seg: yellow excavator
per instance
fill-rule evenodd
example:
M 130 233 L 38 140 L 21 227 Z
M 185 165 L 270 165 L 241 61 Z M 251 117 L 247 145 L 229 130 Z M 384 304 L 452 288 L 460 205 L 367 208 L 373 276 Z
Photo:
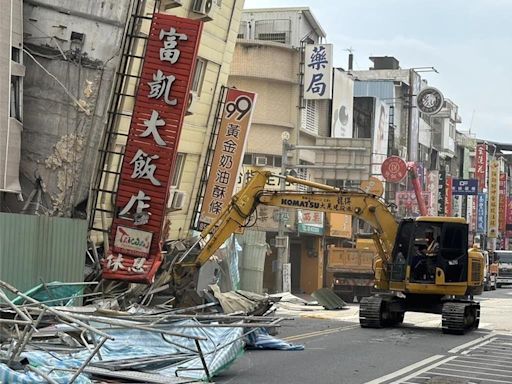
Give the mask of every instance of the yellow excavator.
M 283 176 L 284 181 L 309 187 L 311 192 L 265 191 L 265 183 L 273 174 L 269 172 L 255 172 L 253 176 L 241 190 L 233 196 L 218 218 L 202 231 L 200 238 L 204 245 L 199 251 L 196 246 L 175 259 L 172 268 L 172 285 L 178 298 L 195 288 L 199 269 L 206 262 L 231 234 L 244 227 L 259 204 L 280 207 L 349 214 L 359 218 L 369 224 L 373 230 L 373 239 L 377 250 L 374 261 L 375 286 L 384 292 L 363 299 L 360 303 L 360 327 L 378 328 L 398 325 L 403 322 L 404 313 L 408 311 L 442 314 L 442 329 L 444 333 L 464 333 L 479 326 L 480 305 L 472 297 L 482 293 L 483 285 L 484 257 L 478 249 L 468 249 L 468 226 L 464 219 L 449 217 L 434 217 L 422 216 L 397 222 L 388 204 L 379 197 L 357 190 L 346 190 L 290 176 Z

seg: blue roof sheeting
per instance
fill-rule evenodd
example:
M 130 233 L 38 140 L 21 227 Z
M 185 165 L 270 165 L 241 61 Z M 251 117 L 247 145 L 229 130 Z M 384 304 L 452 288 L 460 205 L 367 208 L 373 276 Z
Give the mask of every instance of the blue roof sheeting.
M 380 99 L 391 99 L 395 98 L 395 86 L 393 81 L 387 80 L 374 80 L 370 81 L 354 81 L 354 97 L 376 97 Z

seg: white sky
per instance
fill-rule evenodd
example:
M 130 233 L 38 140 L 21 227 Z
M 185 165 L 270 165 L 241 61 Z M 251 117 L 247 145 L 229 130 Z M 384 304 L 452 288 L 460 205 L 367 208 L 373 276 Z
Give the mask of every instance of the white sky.
M 367 57 L 374 56 L 395 56 L 400 62 L 401 68 L 434 66 L 440 73 L 421 73 L 422 78 L 428 79 L 429 84 L 440 89 L 444 96 L 457 103 L 463 123 L 457 129 L 465 131 L 470 129 L 479 138 L 496 141 L 512 143 L 512 72 L 509 68 L 512 64 L 512 0 L 340 0 L 245 0 L 245 8 L 283 7 L 308 6 L 327 34 L 327 43 L 334 43 L 334 55 L 335 65 L 347 69 L 348 53 L 345 49 L 352 48 L 355 56 L 354 69 L 368 69 L 372 64 Z

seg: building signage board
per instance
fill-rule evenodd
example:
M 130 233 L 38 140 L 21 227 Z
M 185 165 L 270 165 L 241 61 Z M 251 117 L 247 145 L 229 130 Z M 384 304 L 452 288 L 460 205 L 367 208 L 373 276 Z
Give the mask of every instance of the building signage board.
M 152 281 L 156 272 L 162 261 L 161 248 L 161 235 L 165 219 L 167 201 L 169 197 L 170 181 L 177 153 L 177 149 L 184 117 L 186 113 L 190 90 L 202 28 L 202 21 L 180 18 L 172 15 L 156 13 L 153 17 L 137 92 L 124 156 L 115 205 L 116 214 L 113 220 L 111 231 L 111 246 L 103 263 L 103 278 L 148 283 Z M 125 240 L 130 238 L 131 247 L 127 246 Z M 149 238 L 150 242 L 148 251 L 145 243 Z
M 385 180 L 381 172 L 382 168 L 381 166 L 387 157 L 388 147 L 389 123 L 389 109 L 386 104 L 378 99 L 375 100 L 374 123 L 372 133 L 372 142 L 371 165 L 371 174 L 382 180 Z
M 431 115 L 436 114 L 442 109 L 444 101 L 444 97 L 440 91 L 433 87 L 428 87 L 423 89 L 418 93 L 417 98 L 417 106 L 420 112 L 424 114 Z
M 486 144 L 479 144 L 476 146 L 475 169 L 475 177 L 478 181 L 479 192 L 483 192 L 484 188 L 486 188 L 487 182 L 487 161 L 488 163 L 487 154 L 487 148 Z
M 251 123 L 252 114 L 257 94 L 230 88 L 227 92 L 219 130 L 215 147 L 208 180 L 200 214 L 198 229 L 202 230 L 218 217 L 233 195 L 239 172 Z
M 298 223 L 298 230 L 300 233 L 320 235 L 323 235 L 324 231 L 324 214 L 323 212 L 303 210 L 299 210 L 297 215 Z
M 471 233 L 475 232 L 476 228 L 476 213 L 477 201 L 477 197 L 472 195 L 468 195 L 470 196 L 467 196 L 467 208 L 465 217 L 469 225 L 469 230 Z
M 506 212 L 507 212 L 507 173 L 500 173 L 499 190 L 499 213 L 500 211 L 499 220 L 499 224 L 498 228 L 500 233 L 504 234 L 506 230 L 507 216 Z
M 490 163 L 489 176 L 489 180 L 488 215 L 488 238 L 496 238 L 498 234 L 499 218 L 499 188 L 500 168 L 498 160 L 492 160 Z
M 433 170 L 431 171 L 427 171 L 426 191 L 430 193 L 431 197 L 431 203 L 428 207 L 428 214 L 431 216 L 438 216 L 438 207 L 439 185 L 439 170 Z
M 413 191 L 403 191 L 396 193 L 396 202 L 400 215 L 404 217 L 415 217 L 419 216 L 419 209 L 415 192 Z M 430 203 L 431 194 L 428 192 L 421 192 L 424 200 L 425 206 L 429 207 Z
M 340 138 L 353 138 L 353 96 L 354 82 L 351 76 L 346 72 L 344 72 L 339 69 L 334 69 L 333 95 L 332 110 L 332 116 L 331 137 Z
M 487 229 L 487 193 L 478 193 L 477 206 L 477 217 L 476 232 L 480 234 L 486 233 Z
M 397 156 L 390 156 L 384 160 L 381 166 L 381 173 L 384 178 L 387 181 L 396 183 L 401 181 L 405 177 L 407 173 L 407 166 L 404 160 Z
M 444 216 L 445 214 L 445 200 L 446 178 L 446 171 L 442 170 L 439 171 L 438 188 L 438 215 L 440 216 Z
M 308 100 L 323 99 L 331 99 L 332 89 L 332 73 L 333 65 L 332 44 L 318 44 L 314 45 L 308 44 L 305 49 L 305 60 L 304 83 L 304 99 Z
M 474 179 L 452 179 L 452 195 L 455 196 L 460 195 L 464 196 L 475 195 L 478 193 L 478 180 Z
M 452 194 L 452 176 L 448 175 L 446 176 L 445 187 L 445 215 L 448 216 L 452 216 L 453 214 L 452 207 L 453 209 Z

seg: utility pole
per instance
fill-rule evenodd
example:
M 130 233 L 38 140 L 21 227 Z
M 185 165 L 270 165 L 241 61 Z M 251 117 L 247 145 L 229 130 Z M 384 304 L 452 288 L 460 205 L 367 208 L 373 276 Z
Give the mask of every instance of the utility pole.
M 287 235 L 285 235 L 286 223 L 285 217 L 287 212 L 285 208 L 280 208 L 279 211 L 278 234 L 275 239 L 276 241 L 276 247 L 278 251 L 275 267 L 275 286 L 276 292 L 283 292 L 283 264 L 288 263 L 288 249 L 289 239 Z M 288 141 L 290 137 L 289 133 L 285 131 L 282 135 L 282 147 L 281 176 L 284 177 L 280 179 L 280 191 L 282 192 L 286 191 L 286 180 L 283 178 L 286 176 L 288 151 L 289 147 Z

